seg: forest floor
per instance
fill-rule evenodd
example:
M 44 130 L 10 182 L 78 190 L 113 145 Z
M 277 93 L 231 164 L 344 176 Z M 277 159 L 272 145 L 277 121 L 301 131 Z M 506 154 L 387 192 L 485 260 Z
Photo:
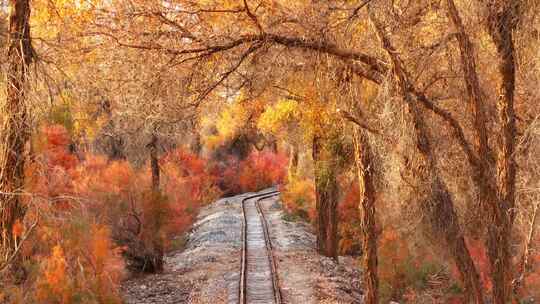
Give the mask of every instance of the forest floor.
M 126 303 L 140 304 L 159 303 L 210 303 L 214 304 L 234 303 L 237 295 L 241 257 L 241 199 L 254 193 L 246 193 L 241 195 L 221 199 L 204 208 L 201 212 L 189 235 L 185 248 L 169 254 L 166 258 L 164 273 L 136 277 L 124 283 L 123 290 Z M 339 264 L 330 259 L 318 255 L 315 249 L 315 238 L 310 227 L 306 223 L 285 221 L 279 198 L 271 198 L 261 202 L 268 221 L 277 264 L 278 276 L 284 303 L 362 303 L 362 295 L 359 268 L 355 259 L 347 257 L 339 257 Z

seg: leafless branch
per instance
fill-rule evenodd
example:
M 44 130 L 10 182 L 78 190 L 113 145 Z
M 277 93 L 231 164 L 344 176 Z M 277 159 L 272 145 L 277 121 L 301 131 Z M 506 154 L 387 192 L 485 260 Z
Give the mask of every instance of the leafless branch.
M 261 34 L 262 32 L 263 34 L 263 29 L 257 18 L 251 11 L 247 2 L 247 0 L 244 0 L 243 2 L 246 13 L 256 26 Z
M 382 135 L 379 131 L 372 128 L 368 126 L 357 118 L 355 117 L 345 110 L 341 109 L 337 109 L 337 113 L 343 117 L 345 119 L 353 123 L 359 127 L 370 132 L 370 133 L 378 135 Z

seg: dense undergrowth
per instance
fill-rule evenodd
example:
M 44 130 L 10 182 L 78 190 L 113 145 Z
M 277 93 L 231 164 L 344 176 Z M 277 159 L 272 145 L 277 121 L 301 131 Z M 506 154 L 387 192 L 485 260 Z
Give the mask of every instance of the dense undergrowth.
M 60 125 L 44 126 L 32 144 L 36 156 L 26 170 L 28 192 L 25 196 L 27 207 L 26 224 L 15 225 L 13 233 L 17 236 L 27 235 L 26 229 L 34 229 L 22 248 L 20 262 L 25 270 L 23 284 L 7 285 L 0 293 L 0 300 L 16 303 L 121 303 L 120 282 L 131 273 L 141 271 L 151 272 L 161 270 L 161 257 L 167 252 L 177 247 L 176 240 L 189 229 L 201 207 L 221 196 L 258 190 L 275 185 L 280 185 L 287 220 L 305 220 L 316 226 L 315 193 L 313 180 L 307 174 L 287 176 L 287 157 L 268 151 L 253 151 L 242 160 L 232 154 L 205 159 L 183 149 L 177 149 L 164 154 L 159 161 L 162 174 L 160 192 L 152 192 L 149 163 L 137 168 L 126 160 L 111 160 L 104 156 L 72 151 L 70 133 Z M 426 303 L 434 299 L 447 303 L 465 303 L 457 271 L 440 252 L 425 243 L 425 239 L 388 214 L 380 212 L 378 226 L 379 275 L 381 280 L 381 296 L 384 301 L 394 300 L 411 303 Z M 339 250 L 342 255 L 361 256 L 361 221 L 358 209 L 359 191 L 356 181 L 342 177 L 339 181 L 340 192 L 339 213 Z M 479 242 L 471 239 L 468 244 L 486 290 L 490 290 L 489 268 L 485 251 Z M 539 271 L 532 271 L 524 283 L 524 296 L 537 296 L 540 284 Z M 532 268 L 540 265 L 540 254 L 532 255 Z M 380 208 L 391 208 L 390 204 L 381 203 Z
M 36 156 L 26 170 L 27 192 L 26 199 L 27 213 L 25 219 L 28 223 L 17 225 L 13 232 L 16 236 L 29 235 L 22 248 L 20 261 L 25 271 L 22 284 L 6 285 L 0 292 L 0 302 L 29 303 L 122 303 L 119 288 L 122 279 L 134 272 L 153 272 L 162 269 L 162 257 L 166 252 L 175 248 L 175 240 L 189 229 L 201 207 L 223 195 L 259 190 L 282 182 L 285 175 L 286 157 L 269 152 L 254 152 L 241 161 L 231 155 L 224 160 L 206 159 L 182 149 L 178 149 L 168 152 L 159 159 L 161 174 L 160 192 L 152 191 L 151 171 L 148 164 L 136 168 L 126 160 L 113 160 L 101 155 L 75 153 L 70 149 L 72 142 L 68 132 L 61 124 L 42 127 L 32 144 Z M 24 227 L 30 227 L 32 222 L 37 222 L 30 234 Z
M 460 279 L 456 268 L 440 250 L 427 241 L 424 235 L 416 231 L 406 220 L 393 218 L 390 212 L 383 211 L 394 207 L 381 201 L 378 226 L 379 241 L 378 242 L 380 290 L 382 302 L 395 301 L 410 303 L 468 303 L 463 296 L 464 292 L 459 283 Z M 361 256 L 361 222 L 358 204 L 360 199 L 358 185 L 355 181 L 351 182 L 344 178 L 340 183 L 341 197 L 338 207 L 339 225 L 339 250 L 341 255 Z M 310 178 L 293 177 L 282 188 L 282 196 L 287 220 L 304 220 L 316 226 L 315 193 L 313 182 Z M 479 241 L 468 239 L 468 247 L 479 271 L 484 289 L 489 292 L 492 287 L 489 278 L 489 264 L 485 249 Z M 524 281 L 525 290 L 521 296 L 525 299 L 539 296 L 540 284 L 540 253 L 532 256 L 532 273 Z M 519 266 L 519 261 L 515 261 L 515 267 Z

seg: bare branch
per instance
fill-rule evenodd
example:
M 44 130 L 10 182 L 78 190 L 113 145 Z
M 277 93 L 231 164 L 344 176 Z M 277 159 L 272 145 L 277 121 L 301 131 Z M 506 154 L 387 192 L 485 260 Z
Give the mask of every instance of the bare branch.
M 243 1 L 246 13 L 254 23 L 258 29 L 260 33 L 262 33 L 264 32 L 262 27 L 255 15 L 252 13 L 246 0 Z
M 253 45 L 245 52 L 242 55 L 235 65 L 230 69 L 221 75 L 221 76 L 218 81 L 213 84 L 209 87 L 201 94 L 199 96 L 194 104 L 194 106 L 196 106 L 204 99 L 216 88 L 234 72 L 238 69 L 249 55 L 262 46 L 263 45 L 259 43 Z
M 378 135 L 382 135 L 379 131 L 372 128 L 368 126 L 357 118 L 355 117 L 345 110 L 341 109 L 337 109 L 337 113 L 343 117 L 344 119 L 349 121 L 353 123 L 359 127 L 370 132 L 370 133 Z

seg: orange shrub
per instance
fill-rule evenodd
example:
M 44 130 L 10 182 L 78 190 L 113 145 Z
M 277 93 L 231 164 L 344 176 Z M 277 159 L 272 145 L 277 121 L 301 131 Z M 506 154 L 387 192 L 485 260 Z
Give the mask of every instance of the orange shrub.
M 403 235 L 397 230 L 388 226 L 382 233 L 379 239 L 378 253 L 379 257 L 379 276 L 381 284 L 381 297 L 383 301 L 405 301 L 411 303 L 418 303 L 417 298 L 424 291 L 430 288 L 429 282 L 431 277 L 440 274 L 446 274 L 444 266 L 438 262 L 430 252 L 425 252 L 414 246 L 410 245 L 415 243 Z
M 217 184 L 218 178 L 212 175 L 209 169 L 207 160 L 199 157 L 192 153 L 179 149 L 166 155 L 161 161 L 161 166 L 163 169 L 163 190 L 170 202 L 170 207 L 175 215 L 171 222 L 174 233 L 185 232 L 193 222 L 197 214 L 200 207 L 215 200 L 221 196 L 221 192 Z
M 44 140 L 43 144 L 44 146 L 44 151 L 43 155 L 47 158 L 47 162 L 49 166 L 58 166 L 67 169 L 72 169 L 77 165 L 78 161 L 76 157 L 69 152 L 69 145 L 71 142 L 70 136 L 67 130 L 61 125 L 44 126 L 41 131 L 43 134 L 42 140 Z
M 69 303 L 72 297 L 71 285 L 72 283 L 67 274 L 67 264 L 64 252 L 61 246 L 58 245 L 53 247 L 51 256 L 45 260 L 42 279 L 38 281 L 38 288 L 37 299 L 41 301 L 57 301 L 60 303 Z
M 258 191 L 284 182 L 288 160 L 286 156 L 268 151 L 253 151 L 243 160 L 239 161 L 236 157 L 232 156 L 225 157 L 223 160 L 216 161 L 212 164 L 210 172 L 218 178 L 218 185 L 225 195 L 233 195 L 246 192 Z
M 123 249 L 123 253 L 127 260 L 128 267 L 133 270 L 154 271 L 161 269 L 161 259 L 165 249 L 165 240 L 173 231 L 172 220 L 178 215 L 165 195 L 151 193 L 150 179 L 146 171 L 135 171 L 127 161 L 113 161 L 109 162 L 103 157 L 86 155 L 86 160 L 78 167 L 77 171 L 79 178 L 74 180 L 74 188 L 78 196 L 85 200 L 84 208 L 90 213 L 98 217 L 100 221 L 107 224 L 111 229 L 112 237 Z
M 218 186 L 218 177 L 212 174 L 206 159 L 201 158 L 190 152 L 178 149 L 165 156 L 161 161 L 161 165 L 165 174 L 163 181 L 165 193 L 175 201 L 190 208 L 196 209 L 197 206 L 214 201 L 221 196 L 221 192 Z
M 282 183 L 286 175 L 287 157 L 281 154 L 277 154 L 267 151 L 259 152 L 254 150 L 245 160 L 240 163 L 240 172 L 238 179 L 241 188 L 243 192 L 256 191 Z
M 359 206 L 359 188 L 357 183 L 355 180 L 347 190 L 343 198 L 338 205 L 339 227 L 339 237 L 340 235 L 339 248 L 340 254 L 347 255 L 357 255 L 361 253 L 361 242 L 362 238 L 361 233 L 361 224 Z
M 288 183 L 281 187 L 281 195 L 285 211 L 288 215 L 294 218 L 299 218 L 304 220 L 314 222 L 316 213 L 315 206 L 315 191 L 313 182 L 308 179 L 297 179 L 289 179 Z
M 149 167 L 143 170 L 135 171 L 127 161 L 107 162 L 103 157 L 87 156 L 85 162 L 78 169 L 77 192 L 90 200 L 88 204 L 95 212 L 100 212 L 112 228 L 114 238 L 126 248 L 125 253 L 129 260 L 128 264 L 133 270 L 143 267 L 146 272 L 160 269 L 160 257 L 170 246 L 170 239 L 186 231 L 193 222 L 201 206 L 218 198 L 221 194 L 216 184 L 217 178 L 210 174 L 205 160 L 189 152 L 178 149 L 167 154 L 159 161 L 162 172 L 161 193 L 152 193 Z
M 27 188 L 31 189 L 34 194 L 44 197 L 53 199 L 54 203 L 60 207 L 67 207 L 68 202 L 63 197 L 73 194 L 72 183 L 74 170 L 79 162 L 76 156 L 70 153 L 68 147 L 70 140 L 68 132 L 60 125 L 41 127 L 41 135 L 35 144 L 35 148 L 38 152 L 34 162 L 29 163 L 29 165 L 26 169 L 27 179 L 26 177 Z
M 58 227 L 43 227 L 47 229 L 59 230 L 59 234 L 53 233 L 42 235 L 44 241 L 51 244 L 51 254 L 43 258 L 36 257 L 36 263 L 40 264 L 37 275 L 35 301 L 41 303 L 72 303 L 76 302 L 117 303 L 122 303 L 118 288 L 119 284 L 124 272 L 124 265 L 119 249 L 112 242 L 108 228 L 100 225 L 84 223 L 84 220 L 78 219 Z
M 18 223 L 12 232 L 20 237 L 38 217 L 39 224 L 22 250 L 23 261 L 29 271 L 27 283 L 23 289 L 16 288 L 0 297 L 12 300 L 18 297 L 25 297 L 37 303 L 121 303 L 118 285 L 124 274 L 125 266 L 139 270 L 159 270 L 162 255 L 170 246 L 169 240 L 188 229 L 192 223 L 201 205 L 217 198 L 221 194 L 217 186 L 217 177 L 211 175 L 207 165 L 207 161 L 187 152 L 179 150 L 172 152 L 161 159 L 162 176 L 161 193 L 152 193 L 149 165 L 141 169 L 134 169 L 128 161 L 110 161 L 106 157 L 87 154 L 80 159 L 69 150 L 70 139 L 68 133 L 61 125 L 43 127 L 35 145 L 36 160 L 27 166 L 27 189 L 36 196 L 27 197 L 29 208 L 24 223 Z M 153 263 L 154 269 L 143 268 L 148 265 Z

